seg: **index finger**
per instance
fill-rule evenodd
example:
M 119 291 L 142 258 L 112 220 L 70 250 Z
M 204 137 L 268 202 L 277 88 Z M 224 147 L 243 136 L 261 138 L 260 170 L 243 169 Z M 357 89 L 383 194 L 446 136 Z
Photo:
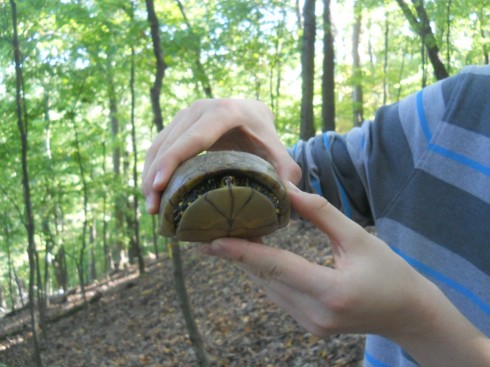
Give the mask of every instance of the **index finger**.
M 334 270 L 308 261 L 304 258 L 284 249 L 275 248 L 241 239 L 233 238 L 226 238 L 213 241 L 210 245 L 203 247 L 203 253 L 212 255 L 234 261 L 236 264 L 267 282 L 278 282 L 286 284 L 304 293 L 310 294 L 311 296 L 322 294 L 329 288 L 334 280 L 333 274 Z M 319 274 L 323 279 L 319 280 Z
M 303 192 L 290 183 L 286 186 L 288 187 L 291 203 L 300 216 L 311 222 L 332 240 L 336 253 L 347 251 L 358 244 L 360 236 L 366 234 L 366 231 L 359 225 L 346 216 L 320 195 Z

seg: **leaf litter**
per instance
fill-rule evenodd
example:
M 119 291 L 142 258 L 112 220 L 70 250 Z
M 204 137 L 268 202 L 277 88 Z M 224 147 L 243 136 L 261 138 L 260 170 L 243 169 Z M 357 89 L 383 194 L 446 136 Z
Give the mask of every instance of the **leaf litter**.
M 197 366 L 173 284 L 171 259 L 166 254 L 158 260 L 149 263 L 145 274 L 138 278 L 136 266 L 114 275 L 107 281 L 87 287 L 94 300 L 87 308 L 61 318 L 53 317 L 68 311 L 81 301 L 76 293 L 62 306 L 52 305 L 48 313 L 57 321 L 48 324 L 47 337 L 41 344 L 43 365 L 51 367 L 76 367 Z M 227 367 L 240 366 L 267 367 L 274 366 L 313 367 L 318 366 L 353 367 L 362 366 L 364 335 L 334 335 L 322 339 L 309 333 L 269 300 L 263 292 L 244 274 L 232 264 L 222 260 L 201 255 L 196 245 L 189 244 L 182 247 L 183 264 L 186 277 L 186 285 L 194 316 L 213 366 Z M 272 246 L 284 248 L 325 266 L 331 266 L 333 262 L 327 237 L 306 222 L 294 221 L 285 228 L 265 238 L 264 242 Z M 11 317 L 0 320 L 0 362 L 10 367 L 33 367 L 28 311 Z M 13 326 L 25 325 L 24 331 L 4 337 Z

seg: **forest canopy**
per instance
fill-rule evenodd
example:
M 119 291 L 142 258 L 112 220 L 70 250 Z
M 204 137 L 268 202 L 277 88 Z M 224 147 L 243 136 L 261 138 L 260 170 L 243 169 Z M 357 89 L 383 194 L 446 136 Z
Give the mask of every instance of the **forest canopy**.
M 0 2 L 0 155 L 2 159 L 0 190 L 0 307 L 10 310 L 25 304 L 30 265 L 27 249 L 34 250 L 36 282 L 45 293 L 62 292 L 80 284 L 86 284 L 135 260 L 135 249 L 140 246 L 143 256 L 156 256 L 165 250 L 165 241 L 156 235 L 155 218 L 145 214 L 144 201 L 139 187 L 145 152 L 156 134 L 150 94 L 155 75 L 155 54 L 145 1 L 45 0 Z M 270 106 L 276 117 L 276 126 L 284 142 L 291 145 L 300 135 L 303 96 L 302 83 L 309 74 L 301 60 L 309 48 L 303 47 L 310 40 L 314 69 L 309 71 L 312 88 L 313 132 L 322 131 L 323 81 L 329 74 L 333 78 L 334 122 L 336 131 L 345 132 L 359 119 L 372 119 L 377 108 L 386 103 L 393 103 L 440 78 L 436 64 L 450 76 L 468 64 L 489 64 L 489 0 L 418 1 L 358 0 L 314 1 L 313 40 L 306 38 L 305 26 L 310 25 L 302 11 L 310 1 L 263 0 L 177 1 L 155 2 L 164 71 L 160 99 L 164 127 L 177 112 L 197 99 L 227 97 L 260 99 Z M 31 197 L 32 224 L 27 214 L 23 176 L 27 171 Z M 323 46 L 327 34 L 331 34 L 333 47 L 328 49 Z M 323 67 L 326 56 L 334 60 L 333 69 Z M 25 141 L 26 172 L 23 168 L 22 137 Z M 32 242 L 28 240 L 28 228 L 33 231 Z M 11 14 L 15 3 L 16 19 Z

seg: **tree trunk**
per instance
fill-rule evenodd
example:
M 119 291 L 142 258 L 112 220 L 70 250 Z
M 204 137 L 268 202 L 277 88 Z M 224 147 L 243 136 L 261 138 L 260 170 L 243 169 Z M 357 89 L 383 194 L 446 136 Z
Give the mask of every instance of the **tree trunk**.
M 64 245 L 61 245 L 57 253 L 55 254 L 53 262 L 53 267 L 56 281 L 58 289 L 62 289 L 65 295 L 68 290 L 68 274 L 66 260 L 66 256 L 64 248 Z
M 36 275 L 37 287 L 36 285 L 38 304 L 39 320 L 39 324 L 41 331 L 42 339 L 47 340 L 47 330 L 46 309 L 47 303 L 46 296 L 42 282 L 42 278 L 41 274 L 40 265 L 39 254 L 37 250 L 35 251 L 36 271 Z
M 96 223 L 95 218 L 92 218 L 92 221 L 89 227 L 89 249 L 90 247 L 89 254 L 90 261 L 89 274 L 89 282 L 91 282 L 97 279 L 96 255 L 95 253 L 96 239 L 97 235 L 96 228 Z
M 486 38 L 488 35 L 488 29 L 486 32 L 485 29 L 484 21 L 487 21 L 488 19 L 483 13 L 483 11 L 479 13 L 478 17 L 480 29 L 480 33 L 482 40 L 482 48 L 484 60 L 484 64 L 488 65 L 490 60 L 489 59 L 489 50 L 487 46 Z
M 174 237 L 169 242 L 169 246 L 171 247 L 173 263 L 174 282 L 176 291 L 177 292 L 181 308 L 188 331 L 190 339 L 196 355 L 198 366 L 205 367 L 210 366 L 209 358 L 205 349 L 198 329 L 194 318 L 188 297 L 184 280 L 184 272 L 182 267 L 182 263 L 179 244 Z
M 86 180 L 86 176 L 85 169 L 83 163 L 81 154 L 80 141 L 78 134 L 78 129 L 73 117 L 72 119 L 72 123 L 75 135 L 76 158 L 79 169 L 80 179 L 82 184 L 83 204 L 83 209 L 84 217 L 82 229 L 82 244 L 81 248 L 79 252 L 79 257 L 77 263 L 78 270 L 80 282 L 81 291 L 84 304 L 87 304 L 87 301 L 85 289 L 85 253 L 87 246 L 87 232 L 89 216 L 88 209 L 88 190 Z M 73 112 L 72 116 L 76 116 Z
M 50 111 L 49 84 L 44 82 L 44 109 L 45 135 L 44 133 L 46 162 L 49 174 L 49 178 L 45 180 L 46 192 L 44 202 L 48 202 L 55 201 L 54 176 L 51 147 Z M 49 257 L 55 244 L 55 240 L 52 232 L 50 228 L 51 216 L 51 210 L 42 217 L 42 229 L 45 239 L 44 269 L 44 287 L 43 285 L 44 301 L 43 306 L 46 310 L 49 302 L 49 296 L 48 298 L 50 281 L 49 270 L 50 264 Z
M 191 35 L 196 41 L 195 58 L 194 62 L 195 64 L 195 68 L 193 71 L 195 78 L 201 86 L 207 98 L 213 98 L 212 90 L 209 79 L 202 64 L 200 60 L 201 56 L 200 44 L 200 40 L 193 31 L 193 29 L 188 19 L 183 6 L 180 0 L 176 0 L 178 6 L 183 17 L 187 27 Z
M 105 274 L 107 274 L 114 269 L 111 267 L 113 266 L 112 255 L 108 245 L 107 236 L 107 229 L 108 225 L 106 217 L 107 217 L 107 189 L 105 183 L 102 195 L 103 197 L 102 214 L 103 218 L 102 225 L 103 226 L 102 231 L 102 235 L 104 258 L 104 270 Z M 107 172 L 106 165 L 106 142 L 105 144 L 106 139 L 104 138 L 102 143 L 103 155 L 102 167 L 103 171 L 103 177 L 105 177 Z
M 305 0 L 303 10 L 304 23 L 303 32 L 301 57 L 302 73 L 302 90 L 301 113 L 300 139 L 305 140 L 315 135 L 313 103 L 314 87 L 314 74 L 315 40 L 316 30 L 315 7 L 315 0 Z
M 109 108 L 111 132 L 113 167 L 113 172 L 117 183 L 121 182 L 121 150 L 120 125 L 118 113 L 118 108 L 114 83 L 112 66 L 110 61 L 110 57 L 108 57 L 107 67 L 108 85 Z M 114 194 L 114 208 L 115 226 L 116 230 L 114 234 L 115 241 L 113 249 L 113 263 L 116 271 L 120 270 L 120 266 L 125 252 L 124 237 L 125 197 L 119 190 L 116 190 Z
M 364 120 L 363 113 L 363 102 L 362 79 L 362 73 L 360 59 L 359 50 L 361 27 L 361 20 L 362 18 L 360 2 L 358 0 L 354 2 L 354 14 L 355 18 L 353 26 L 352 41 L 353 74 L 353 93 L 352 97 L 353 101 L 353 126 L 360 126 Z
M 323 21 L 324 36 L 323 43 L 323 66 L 322 89 L 322 131 L 335 131 L 335 92 L 334 69 L 335 66 L 334 61 L 335 60 L 330 6 L 330 0 L 324 0 Z
M 452 0 L 448 0 L 447 2 L 446 9 L 447 10 L 446 15 L 446 26 L 447 30 L 446 35 L 446 62 L 448 74 L 450 74 L 451 70 L 451 17 L 451 12 Z
M 36 269 L 35 258 L 36 247 L 34 238 L 35 232 L 34 218 L 32 209 L 27 157 L 28 148 L 27 121 L 24 121 L 21 95 L 22 95 L 21 87 L 22 83 L 22 69 L 20 59 L 20 54 L 17 29 L 17 14 L 16 3 L 14 0 L 10 0 L 12 11 L 13 41 L 13 48 L 16 78 L 16 104 L 18 127 L 20 133 L 21 143 L 22 181 L 23 187 L 28 245 L 27 249 L 29 264 L 29 305 L 34 348 L 33 355 L 36 366 L 42 366 L 41 354 L 39 346 L 35 308 L 34 286 Z
M 388 69 L 388 63 L 389 41 L 389 16 L 387 10 L 385 13 L 385 18 L 384 41 L 384 52 L 383 75 L 383 105 L 386 105 L 388 96 L 388 79 L 387 75 Z
M 138 162 L 138 152 L 136 138 L 135 115 L 135 90 L 134 86 L 135 82 L 135 52 L 134 47 L 131 47 L 130 85 L 131 99 L 131 135 L 133 150 L 133 222 L 134 232 L 132 235 L 132 245 L 134 254 L 138 260 L 139 273 L 142 274 L 145 272 L 145 266 L 143 257 L 140 246 L 139 221 L 139 214 L 138 185 L 139 183 L 137 166 Z
M 153 246 L 156 258 L 158 259 L 159 257 L 158 240 L 156 218 L 155 216 L 152 216 L 151 221 L 152 227 L 151 225 L 151 230 Z
M 180 253 L 180 248 L 176 239 L 172 239 L 170 247 L 175 252 L 173 257 L 174 279 L 177 292 L 186 323 L 193 348 L 200 366 L 209 366 L 209 362 L 207 358 L 207 354 L 204 349 L 202 340 L 193 319 L 188 321 L 189 314 L 192 319 L 192 312 L 185 287 L 184 275 L 182 271 L 182 267 Z M 160 39 L 158 25 L 158 19 L 154 10 L 153 0 L 146 0 L 148 15 L 148 20 L 150 24 L 155 56 L 157 61 L 157 68 L 155 80 L 155 84 L 151 91 L 151 102 L 153 107 L 154 117 L 154 121 L 158 131 L 163 130 L 163 119 L 161 114 L 160 99 L 161 86 L 164 74 L 165 66 L 163 59 L 162 51 L 160 45 Z
M 285 27 L 287 19 L 287 13 L 284 7 L 281 11 L 281 15 L 282 17 L 277 26 L 276 31 L 277 36 L 275 42 L 274 53 L 274 57 L 271 64 L 269 76 L 270 104 L 271 109 L 276 117 L 279 116 L 279 103 L 281 92 L 282 68 L 282 57 Z
M 6 302 L 4 294 L 5 293 L 4 289 L 2 285 L 0 285 L 0 308 L 5 309 L 6 309 Z
M 434 35 L 432 31 L 431 25 L 422 0 L 412 0 L 417 16 L 411 11 L 407 3 L 403 0 L 396 0 L 402 10 L 414 31 L 419 34 L 426 49 L 429 60 L 430 60 L 434 70 L 434 74 L 437 80 L 443 79 L 449 76 L 445 66 L 439 56 L 439 49 Z
M 15 300 L 14 296 L 14 292 L 12 276 L 13 271 L 12 270 L 12 260 L 10 246 L 10 227 L 8 224 L 4 226 L 5 240 L 5 242 L 7 253 L 8 279 L 8 287 L 11 304 L 11 311 L 15 311 L 16 300 Z M 5 212 L 4 217 L 7 218 L 7 214 Z
M 21 307 L 23 308 L 27 305 L 25 305 L 24 294 L 25 286 L 23 280 L 19 278 L 15 268 L 13 268 L 14 279 L 15 279 L 16 284 L 19 298 L 21 303 Z
M 151 103 L 153 111 L 154 121 L 157 131 L 161 131 L 163 128 L 163 120 L 160 103 L 159 101 L 164 74 L 167 67 L 166 63 L 164 61 L 163 53 L 161 48 L 161 44 L 159 30 L 159 23 L 158 18 L 155 12 L 153 0 L 146 0 L 147 13 L 150 26 L 151 35 L 154 53 L 156 61 L 156 69 L 154 83 L 150 91 Z
M 401 51 L 401 61 L 402 61 L 399 72 L 398 77 L 398 82 L 396 83 L 399 86 L 397 90 L 396 101 L 399 101 L 401 97 L 402 89 L 402 84 L 403 76 L 405 69 L 405 61 L 407 52 L 406 51 L 406 44 Z

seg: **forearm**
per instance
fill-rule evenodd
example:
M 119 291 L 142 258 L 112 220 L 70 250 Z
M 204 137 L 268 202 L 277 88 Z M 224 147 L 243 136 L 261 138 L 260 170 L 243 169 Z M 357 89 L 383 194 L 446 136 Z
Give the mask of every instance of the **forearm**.
M 450 367 L 470 366 L 475 367 L 485 367 L 490 366 L 490 340 L 468 321 L 440 290 L 432 283 L 424 278 L 421 282 L 423 291 L 418 294 L 413 306 L 407 311 L 412 313 L 414 319 L 408 318 L 406 326 L 401 329 L 401 333 L 391 338 L 400 345 L 422 366 L 435 367 L 439 366 Z

